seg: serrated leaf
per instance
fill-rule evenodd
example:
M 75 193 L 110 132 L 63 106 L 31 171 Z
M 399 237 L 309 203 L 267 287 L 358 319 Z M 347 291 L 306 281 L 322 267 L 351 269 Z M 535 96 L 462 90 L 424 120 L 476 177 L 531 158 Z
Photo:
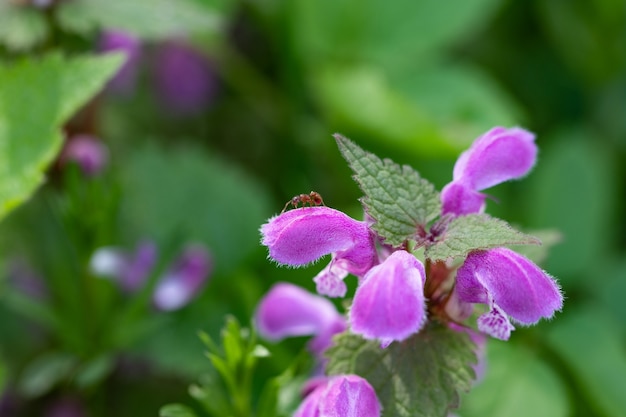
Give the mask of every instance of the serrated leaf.
M 542 244 L 537 238 L 517 231 L 504 221 L 485 214 L 471 214 L 452 219 L 444 232 L 435 243 L 426 248 L 425 256 L 432 260 L 443 260 L 463 257 L 473 250 L 486 249 L 514 245 Z
M 401 343 L 394 343 L 382 350 L 377 341 L 367 341 L 354 334 L 344 333 L 334 338 L 334 346 L 327 351 L 328 363 L 327 370 L 328 374 L 356 374 L 365 378 L 374 388 L 383 407 L 383 417 L 439 417 L 447 415 L 448 410 L 459 407 L 459 391 L 468 391 L 475 376 L 472 366 L 476 361 L 473 344 L 466 334 L 454 331 L 436 323 L 431 323 L 419 333 Z
M 157 40 L 197 33 L 215 32 L 221 25 L 221 20 L 217 14 L 193 1 L 187 0 L 176 0 L 175 2 L 168 0 L 75 0 L 60 4 L 57 11 L 57 18 L 60 25 L 66 30 L 81 33 L 90 33 L 103 28 L 122 30 L 148 40 Z
M 541 245 L 532 245 L 514 246 L 512 249 L 538 264 L 540 264 L 545 261 L 548 257 L 549 252 L 552 247 L 559 244 L 563 239 L 562 233 L 554 229 L 547 229 L 543 230 L 530 231 L 530 235 L 537 237 L 541 241 Z
M 439 194 L 431 183 L 421 178 L 417 172 L 407 165 L 401 166 L 388 159 L 382 160 L 375 155 L 365 151 L 348 139 L 336 133 L 335 135 L 340 151 L 355 173 L 355 177 L 365 195 L 363 202 L 367 212 L 376 222 L 373 226 L 374 230 L 390 245 L 399 246 L 406 240 L 414 237 L 420 227 L 425 228 L 428 223 L 440 215 L 441 208 Z
M 41 43 L 47 36 L 49 31 L 44 14 L 40 11 L 30 7 L 14 5 L 9 2 L 3 1 L 0 4 L 0 43 L 4 44 L 9 50 L 18 51 L 22 51 L 27 50 Z
M 115 72 L 121 63 L 122 57 L 118 55 L 65 59 L 58 55 L 49 55 L 39 60 L 22 60 L 10 65 L 0 66 L 0 220 L 12 209 L 27 199 L 44 180 L 43 172 L 56 155 L 62 143 L 60 128 L 65 121 L 103 87 L 105 83 Z

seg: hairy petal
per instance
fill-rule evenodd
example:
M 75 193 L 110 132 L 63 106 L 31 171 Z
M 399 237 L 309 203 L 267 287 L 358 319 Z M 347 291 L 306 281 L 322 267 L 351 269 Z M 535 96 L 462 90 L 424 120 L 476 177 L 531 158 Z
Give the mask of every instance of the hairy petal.
M 457 289 L 460 301 L 485 303 L 487 296 L 505 313 L 518 322 L 524 324 L 534 324 L 542 318 L 549 318 L 553 316 L 554 312 L 561 309 L 563 304 L 563 297 L 557 284 L 550 276 L 525 257 L 505 248 L 498 248 L 489 250 L 477 251 L 470 253 L 464 263 L 457 272 Z
M 332 303 L 326 299 L 315 295 L 297 286 L 287 283 L 276 283 L 262 299 L 255 314 L 255 321 L 261 335 L 270 340 L 279 340 L 285 337 L 324 334 L 323 338 L 318 341 L 317 349 L 325 349 L 324 343 L 330 343 L 330 329 L 341 327 L 339 323 L 345 323 L 344 319 L 337 311 Z
M 460 215 L 484 212 L 486 195 L 475 190 L 461 183 L 451 182 L 444 187 L 441 194 L 442 208 L 442 213 L 445 214 L 452 213 L 450 214 Z
M 333 378 L 327 386 L 319 401 L 320 417 L 379 417 L 381 413 L 381 406 L 374 390 L 370 384 L 364 379 L 355 375 L 344 375 Z
M 500 183 L 526 175 L 536 162 L 537 148 L 534 142 L 535 137 L 532 133 L 520 128 L 507 129 L 502 127 L 495 127 L 474 141 L 471 147 L 460 156 L 455 165 L 453 175 L 454 182 L 462 183 L 477 191 L 489 188 Z
M 393 253 L 382 263 L 372 268 L 365 276 L 362 282 L 356 291 L 350 313 L 350 321 L 353 332 L 361 335 L 367 339 L 379 339 L 386 345 L 393 341 L 400 341 L 419 331 L 423 325 L 426 318 L 423 288 L 425 277 L 424 267 L 414 256 L 405 251 L 398 251 Z
M 506 315 L 497 305 L 493 305 L 490 311 L 480 316 L 477 321 L 478 327 L 480 331 L 493 337 L 505 341 L 509 339 L 511 331 L 515 329 L 509 321 Z
M 280 264 L 294 266 L 302 266 L 314 261 L 325 255 L 334 253 L 337 259 L 343 259 L 348 261 L 347 271 L 359 276 L 363 274 L 376 262 L 376 255 L 373 238 L 366 223 L 355 220 L 337 210 L 323 206 L 321 207 L 310 207 L 291 210 L 274 217 L 261 227 L 262 239 L 262 244 L 269 248 L 269 257 Z

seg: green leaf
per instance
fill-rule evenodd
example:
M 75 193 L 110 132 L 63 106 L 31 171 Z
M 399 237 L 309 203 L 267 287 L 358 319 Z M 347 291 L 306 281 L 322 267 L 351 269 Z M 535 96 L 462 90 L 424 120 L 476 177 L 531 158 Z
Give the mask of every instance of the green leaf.
M 417 172 L 407 165 L 401 166 L 388 159 L 382 160 L 375 155 L 364 151 L 354 143 L 339 134 L 335 135 L 340 151 L 355 173 L 355 177 L 365 195 L 363 202 L 367 212 L 376 222 L 373 227 L 388 244 L 398 246 L 408 239 L 414 238 L 420 227 L 425 229 L 427 224 L 440 214 L 441 206 L 439 195 L 432 184 L 421 178 Z
M 459 391 L 468 391 L 475 376 L 472 366 L 476 361 L 474 345 L 466 334 L 455 331 L 431 322 L 426 328 L 406 341 L 392 344 L 383 350 L 377 341 L 367 341 L 356 335 L 344 333 L 334 338 L 334 346 L 329 349 L 326 354 L 329 359 L 327 370 L 328 374 L 356 374 L 365 378 L 374 388 L 383 407 L 383 417 L 444 417 L 450 409 L 458 407 L 459 401 Z
M 248 177 L 236 167 L 207 154 L 203 150 L 190 146 L 185 148 L 164 150 L 151 145 L 136 148 L 124 165 L 123 179 L 126 198 L 122 201 L 125 224 L 134 226 L 123 231 L 130 242 L 149 235 L 160 244 L 167 245 L 181 235 L 188 241 L 195 241 L 206 244 L 214 256 L 216 273 L 232 272 L 250 252 L 258 249 L 258 225 L 263 223 L 271 214 L 268 199 L 261 184 Z
M 505 416 L 510 417 L 566 417 L 570 415 L 570 408 L 565 383 L 551 367 L 527 349 L 517 346 L 512 343 L 490 340 L 488 344 L 485 377 L 462 400 L 462 406 L 458 413 L 464 417 Z
M 77 386 L 83 389 L 93 387 L 105 379 L 113 370 L 116 364 L 113 356 L 109 355 L 101 355 L 89 361 L 81 366 L 76 375 L 75 378 Z
M 432 260 L 443 260 L 463 257 L 473 250 L 486 249 L 504 246 L 515 245 L 542 244 L 538 239 L 515 230 L 505 221 L 482 214 L 471 214 L 469 215 L 456 217 L 450 221 L 446 229 L 436 242 L 426 248 L 425 256 Z
M 49 31 L 44 14 L 39 10 L 32 7 L 20 6 L 13 4 L 9 1 L 0 1 L 0 43 L 4 44 L 9 50 L 18 51 L 22 51 L 27 50 L 43 42 L 48 35 Z
M 104 28 L 122 30 L 148 40 L 156 40 L 196 33 L 216 32 L 221 26 L 221 20 L 217 14 L 191 0 L 177 0 L 173 2 L 169 0 L 109 0 L 105 1 L 97 0 L 75 0 L 60 4 L 57 11 L 57 18 L 60 25 L 66 30 L 81 33 L 89 33 Z
M 70 117 L 96 93 L 100 90 L 121 64 L 121 56 L 114 55 L 65 59 L 58 55 L 50 55 L 38 60 L 22 60 L 12 64 L 0 66 L 0 149 L 0 219 L 17 206 L 26 200 L 44 180 L 44 170 L 56 155 L 62 143 L 61 126 Z
M 69 379 L 71 371 L 75 366 L 77 362 L 76 358 L 68 354 L 59 352 L 50 352 L 36 358 L 26 367 L 22 373 L 18 382 L 18 389 L 21 394 L 28 398 L 34 398 L 44 394 L 51 390 L 54 386 L 64 380 Z
M 542 230 L 537 230 L 529 231 L 529 234 L 535 237 L 541 241 L 541 245 L 533 245 L 513 246 L 512 249 L 528 258 L 537 264 L 543 263 L 548 257 L 550 250 L 556 245 L 562 242 L 563 238 L 562 233 L 554 229 L 546 229 Z
M 547 337 L 547 341 L 569 369 L 582 394 L 598 414 L 606 417 L 626 415 L 626 397 L 623 392 L 626 385 L 626 353 L 623 347 L 622 335 L 623 329 L 616 323 L 599 306 L 595 305 L 572 311 L 555 321 L 550 327 Z
M 196 413 L 189 407 L 181 404 L 169 404 L 162 407 L 159 411 L 159 417 L 197 417 Z

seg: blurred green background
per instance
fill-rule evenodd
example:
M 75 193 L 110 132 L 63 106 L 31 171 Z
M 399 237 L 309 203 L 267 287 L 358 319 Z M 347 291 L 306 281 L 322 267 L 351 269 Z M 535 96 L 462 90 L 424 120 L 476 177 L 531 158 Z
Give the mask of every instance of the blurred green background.
M 549 322 L 514 332 L 510 342 L 489 341 L 487 375 L 463 401 L 459 416 L 626 416 L 626 209 L 626 3 L 622 0 L 393 0 L 179 0 L 58 1 L 46 6 L 3 0 L 0 9 L 1 59 L 7 62 L 59 50 L 69 55 L 97 53 L 99 40 L 107 30 L 124 31 L 140 41 L 135 85 L 120 95 L 108 90 L 66 127 L 66 133 L 86 131 L 99 137 L 109 148 L 111 162 L 101 177 L 84 181 L 55 164 L 48 171 L 49 181 L 26 203 L 2 221 L 0 239 L 4 277 L 0 285 L 0 383 L 15 415 L 43 415 L 57 401 L 69 398 L 95 416 L 156 415 L 159 406 L 172 401 L 188 402 L 186 386 L 210 368 L 196 330 L 217 334 L 228 312 L 248 324 L 259 299 L 275 281 L 289 281 L 313 289 L 311 279 L 324 263 L 303 270 L 281 269 L 267 261 L 257 228 L 294 195 L 316 190 L 328 205 L 360 218 L 359 191 L 330 134 L 338 131 L 373 153 L 413 167 L 440 188 L 450 180 L 455 159 L 477 136 L 494 126 L 521 126 L 536 133 L 540 153 L 536 169 L 524 180 L 495 187 L 487 211 L 526 230 L 557 229 L 563 236 L 542 267 L 558 279 L 566 295 L 565 309 Z M 86 269 L 90 254 L 100 246 L 114 245 L 131 249 L 142 239 L 152 239 L 160 249 L 160 268 L 170 262 L 183 241 L 202 242 L 212 253 L 215 269 L 203 291 L 186 307 L 166 315 L 118 294 L 110 281 L 94 279 Z M 163 70 L 175 86 L 197 78 L 204 96 L 192 109 L 171 108 L 175 99 L 159 90 L 159 52 L 173 42 L 185 45 L 203 64 Z M 67 307 L 60 319 L 69 323 L 86 310 L 76 286 L 77 275 L 92 281 L 111 308 L 96 325 L 87 314 L 87 331 L 71 325 L 49 326 L 44 318 Z M 26 259 L 55 291 L 46 302 L 29 300 L 12 285 L 7 267 L 14 258 Z M 276 346 L 274 356 L 262 362 L 260 375 L 276 375 L 306 342 L 298 338 Z M 76 330 L 78 339 L 94 333 L 102 336 L 86 347 L 64 334 Z

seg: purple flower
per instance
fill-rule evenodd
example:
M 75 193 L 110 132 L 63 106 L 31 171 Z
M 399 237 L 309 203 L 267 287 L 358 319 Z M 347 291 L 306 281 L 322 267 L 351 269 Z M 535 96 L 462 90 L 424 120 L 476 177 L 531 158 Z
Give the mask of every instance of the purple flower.
M 323 384 L 319 386 L 310 394 L 306 398 L 294 414 L 293 417 L 380 417 L 381 413 L 381 405 L 372 386 L 364 379 L 356 375 L 342 375 L 329 378 L 328 384 Z
M 551 318 L 556 311 L 562 308 L 563 298 L 558 285 L 552 278 L 528 259 L 506 248 L 499 248 L 471 252 L 457 272 L 455 292 L 461 302 L 489 304 L 490 310 L 478 318 L 478 329 L 498 339 L 507 340 L 514 329 L 508 318 L 524 325 L 536 324 L 541 318 Z
M 90 260 L 90 269 L 95 275 L 109 277 L 117 281 L 123 290 L 127 292 L 135 292 L 143 287 L 156 261 L 157 253 L 157 249 L 154 243 L 150 241 L 143 241 L 138 244 L 134 253 L 128 252 L 115 247 L 102 247 L 95 251 Z
M 537 148 L 534 142 L 534 134 L 520 128 L 506 129 L 502 127 L 496 127 L 476 139 L 470 148 L 459 157 L 455 165 L 453 173 L 453 181 L 444 187 L 441 196 L 444 214 L 450 213 L 460 215 L 480 212 L 484 211 L 486 195 L 479 192 L 500 183 L 526 175 L 536 162 Z
M 345 330 L 346 326 L 344 317 L 338 312 L 333 304 L 325 298 L 312 294 L 297 286 L 287 283 L 276 283 L 262 299 L 255 314 L 255 319 L 259 332 L 264 338 L 277 341 L 290 336 L 316 335 L 309 344 L 310 350 L 318 356 L 331 344 L 332 336 Z
M 204 284 L 212 268 L 212 262 L 209 253 L 205 247 L 201 245 L 189 245 L 184 250 L 182 254 L 165 274 L 158 283 L 153 295 L 153 301 L 156 307 L 161 310 L 168 311 L 179 309 L 186 305 L 198 292 Z
M 93 136 L 84 134 L 85 135 L 76 135 L 68 139 L 61 156 L 61 163 L 74 162 L 79 166 L 85 175 L 90 176 L 94 176 L 102 172 L 108 161 L 108 149 L 99 139 Z
M 371 268 L 356 291 L 350 311 L 351 330 L 367 339 L 380 339 L 382 345 L 386 346 L 393 341 L 401 341 L 418 332 L 423 325 L 426 319 L 425 303 L 423 291 L 425 279 L 425 272 L 422 263 L 409 253 L 402 250 L 393 253 L 382 263 Z
M 132 35 L 122 31 L 116 30 L 109 30 L 102 33 L 100 37 L 98 49 L 102 52 L 117 51 L 123 52 L 126 56 L 125 62 L 118 71 L 114 78 L 108 82 L 108 88 L 112 91 L 119 94 L 126 95 L 131 94 L 134 90 L 138 73 L 139 63 L 141 52 L 141 45 L 140 40 Z
M 157 51 L 155 61 L 154 78 L 158 96 L 167 109 L 179 115 L 193 115 L 203 110 L 211 103 L 217 92 L 217 83 L 216 76 L 211 64 L 203 54 L 181 41 L 169 41 L 161 45 Z
M 361 277 L 378 261 L 373 238 L 367 224 L 353 219 L 341 212 L 324 206 L 302 208 L 288 211 L 274 217 L 261 227 L 262 244 L 269 248 L 269 257 L 282 265 L 295 266 L 306 265 L 328 254 L 334 254 L 330 264 L 315 277 L 318 293 L 333 297 L 344 296 L 346 292 L 346 286 L 343 280 L 348 273 Z

